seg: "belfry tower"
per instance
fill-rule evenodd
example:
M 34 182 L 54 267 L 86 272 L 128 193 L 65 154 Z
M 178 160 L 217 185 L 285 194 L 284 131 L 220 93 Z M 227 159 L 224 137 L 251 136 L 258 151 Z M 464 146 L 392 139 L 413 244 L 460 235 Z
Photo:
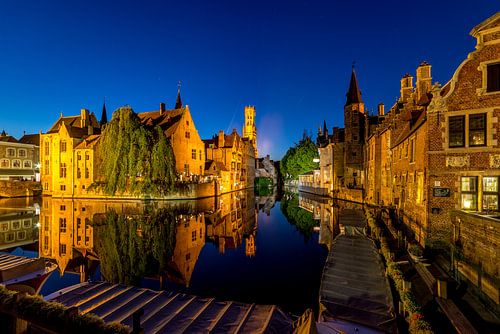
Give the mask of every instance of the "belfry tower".
M 255 119 L 256 111 L 254 106 L 245 106 L 244 112 L 245 122 L 243 126 L 243 138 L 248 138 L 252 144 L 255 154 L 255 158 L 259 157 L 258 156 L 257 143 L 257 132 L 255 124 Z

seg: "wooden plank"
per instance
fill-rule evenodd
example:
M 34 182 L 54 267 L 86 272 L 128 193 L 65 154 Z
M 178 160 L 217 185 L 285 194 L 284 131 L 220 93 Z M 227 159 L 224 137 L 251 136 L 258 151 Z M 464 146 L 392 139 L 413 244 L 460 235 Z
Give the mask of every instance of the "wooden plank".
M 450 321 L 459 334 L 475 334 L 479 333 L 476 330 L 468 320 L 458 308 L 455 303 L 451 300 L 438 297 L 435 298 L 439 305 Z

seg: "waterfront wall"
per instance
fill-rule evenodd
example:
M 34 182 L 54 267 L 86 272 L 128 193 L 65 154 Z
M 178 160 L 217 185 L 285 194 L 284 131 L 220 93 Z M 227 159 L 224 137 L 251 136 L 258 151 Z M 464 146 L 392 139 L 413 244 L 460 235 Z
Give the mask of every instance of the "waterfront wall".
M 29 197 L 36 196 L 41 194 L 41 188 L 40 183 L 36 182 L 28 181 L 16 181 L 0 180 L 0 198 L 5 197 Z

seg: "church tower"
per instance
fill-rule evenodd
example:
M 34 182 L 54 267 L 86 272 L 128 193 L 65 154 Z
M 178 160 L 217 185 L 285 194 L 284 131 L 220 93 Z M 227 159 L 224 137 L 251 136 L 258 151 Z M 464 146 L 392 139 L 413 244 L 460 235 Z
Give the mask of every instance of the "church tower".
M 251 142 L 254 149 L 256 159 L 258 157 L 257 142 L 257 132 L 255 124 L 255 119 L 256 111 L 254 106 L 245 106 L 244 113 L 244 119 L 245 123 L 243 126 L 243 138 L 248 138 Z
M 359 88 L 355 70 L 353 65 L 349 87 L 346 97 L 346 103 L 344 107 L 345 144 L 344 157 L 345 169 L 345 184 L 349 187 L 361 187 L 363 182 L 363 153 L 365 118 L 365 106 L 361 97 L 361 93 Z

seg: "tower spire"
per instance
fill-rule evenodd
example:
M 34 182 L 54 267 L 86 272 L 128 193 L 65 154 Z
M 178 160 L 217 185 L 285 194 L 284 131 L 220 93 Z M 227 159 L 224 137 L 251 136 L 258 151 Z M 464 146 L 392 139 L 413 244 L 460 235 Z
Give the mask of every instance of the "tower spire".
M 181 85 L 181 81 L 179 81 L 178 84 L 177 98 L 176 99 L 175 109 L 179 109 L 182 108 L 183 105 L 182 104 L 180 92 Z
M 328 131 L 326 123 L 326 120 L 324 120 L 323 129 L 323 134 L 325 137 L 326 139 L 328 136 Z
M 354 66 L 355 64 L 353 61 L 352 68 L 351 78 L 350 80 L 349 89 L 346 95 L 347 99 L 346 100 L 346 105 L 349 105 L 355 103 L 362 103 L 361 93 L 359 89 L 356 74 Z
M 104 97 L 102 112 L 101 116 L 100 125 L 102 128 L 108 122 L 106 108 L 105 103 L 105 99 Z

